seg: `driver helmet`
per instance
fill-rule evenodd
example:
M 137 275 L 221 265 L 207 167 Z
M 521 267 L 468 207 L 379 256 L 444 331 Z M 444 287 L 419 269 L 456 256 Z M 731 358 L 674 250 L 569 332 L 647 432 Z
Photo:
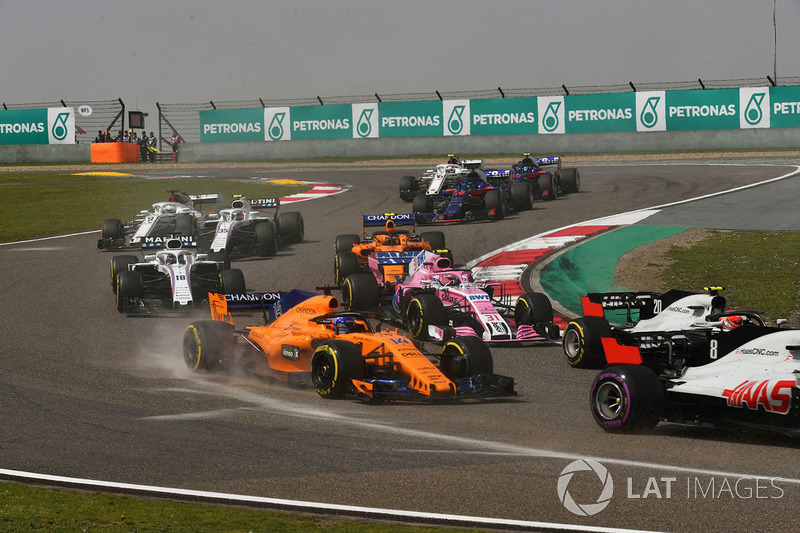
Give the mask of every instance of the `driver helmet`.
M 173 254 L 169 253 L 167 254 L 166 255 L 165 260 L 166 264 L 171 265 L 176 263 L 176 258 Z
M 162 209 L 162 213 L 165 214 L 175 214 L 177 213 L 177 209 L 175 205 L 167 204 L 169 205 L 165 205 Z
M 459 159 L 454 155 L 456 154 L 448 154 L 448 159 L 447 163 L 450 164 L 459 164 Z
M 245 215 L 243 211 L 239 210 L 235 211 L 234 211 L 232 215 L 232 219 L 238 221 L 242 221 L 245 219 Z
M 334 330 L 336 334 L 345 334 L 350 333 L 354 330 L 355 326 L 355 320 L 351 317 L 334 317 L 333 322 Z
M 458 284 L 458 279 L 455 275 L 449 274 L 443 274 L 438 277 L 438 281 L 440 285 L 445 287 Z
M 728 331 L 737 328 L 743 324 L 743 317 L 738 315 L 734 315 L 730 316 L 726 316 L 721 319 L 721 326 L 723 330 Z

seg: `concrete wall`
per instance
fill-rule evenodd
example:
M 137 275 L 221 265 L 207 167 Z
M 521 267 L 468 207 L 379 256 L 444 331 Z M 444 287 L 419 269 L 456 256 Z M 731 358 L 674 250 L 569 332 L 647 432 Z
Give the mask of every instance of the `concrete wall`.
M 383 157 L 388 156 L 460 154 L 516 154 L 526 152 L 537 154 L 567 154 L 729 150 L 800 149 L 800 128 L 776 128 L 771 129 L 717 130 L 676 132 L 622 133 L 552 135 L 525 135 L 369 139 L 303 140 L 283 142 L 211 143 L 181 144 L 180 162 L 190 163 L 226 161 L 261 161 L 321 157 Z M 16 145 L 0 146 L 0 163 L 90 163 L 90 144 L 74 145 Z
M 522 135 L 373 139 L 303 140 L 284 142 L 182 144 L 180 162 L 243 161 L 257 161 L 314 157 L 352 157 L 460 154 L 509 154 L 531 152 L 535 154 L 608 153 L 681 151 L 800 149 L 800 128 L 778 128 L 772 129 L 718 130 L 677 132 L 621 133 L 550 135 Z
M 86 163 L 90 162 L 90 144 L 77 144 L 75 145 L 0 145 L 0 164 L 27 163 Z

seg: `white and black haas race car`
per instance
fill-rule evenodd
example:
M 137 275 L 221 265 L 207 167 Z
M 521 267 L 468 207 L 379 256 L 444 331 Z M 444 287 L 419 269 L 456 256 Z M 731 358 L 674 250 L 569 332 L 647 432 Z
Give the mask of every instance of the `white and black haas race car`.
M 676 358 L 671 367 L 659 372 L 643 365 L 619 365 L 603 369 L 594 381 L 590 393 L 590 409 L 597 423 L 605 430 L 622 432 L 651 429 L 660 421 L 725 428 L 745 428 L 774 431 L 797 436 L 800 432 L 800 330 L 743 324 L 732 331 L 711 337 L 705 341 L 686 344 L 686 338 L 676 333 L 670 339 L 677 351 L 684 351 L 681 362 Z M 732 312 L 709 316 L 709 320 L 723 319 Z
M 210 239 L 208 250 L 212 257 L 216 258 L 225 253 L 229 258 L 236 259 L 251 256 L 273 256 L 278 252 L 279 242 L 290 243 L 298 243 L 304 240 L 304 224 L 302 215 L 295 211 L 279 213 L 280 202 L 279 198 L 264 198 L 251 200 L 241 195 L 236 195 L 229 208 L 220 210 L 218 214 L 212 215 L 207 223 L 207 227 L 213 227 L 213 231 L 201 231 L 199 238 L 201 243 Z M 266 214 L 258 209 L 274 209 L 274 214 Z
M 166 237 L 178 235 L 194 239 L 199 228 L 204 226 L 207 215 L 202 208 L 208 205 L 213 205 L 212 211 L 217 211 L 221 206 L 221 196 L 217 194 L 190 195 L 170 189 L 169 201 L 152 203 L 152 211 L 143 210 L 133 216 L 131 221 L 124 223 L 119 219 L 106 219 L 103 224 L 100 238 L 97 244 L 97 249 L 116 250 L 140 247 L 145 237 Z
M 186 311 L 208 302 L 208 292 L 228 294 L 247 292 L 242 270 L 225 268 L 224 261 L 208 260 L 206 254 L 197 254 L 195 241 L 183 238 L 144 237 L 143 250 L 155 250 L 154 254 L 145 256 L 142 262 L 136 255 L 124 255 L 114 256 L 111 261 L 111 285 L 116 297 L 116 308 L 121 313 L 129 314 L 171 311 Z
M 726 310 L 726 299 L 719 293 L 723 287 L 706 287 L 706 293 L 696 293 L 680 290 L 671 290 L 664 293 L 644 292 L 625 292 L 591 293 L 581 298 L 584 316 L 569 321 L 564 331 L 562 345 L 565 358 L 571 366 L 579 368 L 601 368 L 607 365 L 632 363 L 639 364 L 648 359 L 663 358 L 669 347 L 664 332 L 683 332 L 691 338 L 703 339 L 708 334 L 720 333 L 745 322 L 765 325 L 757 312 L 744 312 L 728 316 L 720 321 L 709 322 L 706 316 Z M 637 351 L 628 350 L 628 346 L 637 346 Z

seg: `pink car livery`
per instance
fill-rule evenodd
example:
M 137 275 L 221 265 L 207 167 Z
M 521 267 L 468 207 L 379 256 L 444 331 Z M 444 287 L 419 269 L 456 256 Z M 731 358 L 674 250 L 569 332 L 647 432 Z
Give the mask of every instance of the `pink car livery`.
M 526 293 L 518 298 L 504 293 L 502 285 L 478 283 L 474 281 L 471 271 L 452 269 L 450 259 L 425 251 L 415 256 L 409 265 L 409 274 L 404 281 L 396 286 L 392 301 L 393 308 L 403 319 L 408 330 L 416 339 L 442 341 L 453 336 L 477 336 L 488 342 L 520 342 L 524 341 L 553 342 L 561 337 L 559 329 L 553 322 L 552 306 L 546 295 L 539 293 Z

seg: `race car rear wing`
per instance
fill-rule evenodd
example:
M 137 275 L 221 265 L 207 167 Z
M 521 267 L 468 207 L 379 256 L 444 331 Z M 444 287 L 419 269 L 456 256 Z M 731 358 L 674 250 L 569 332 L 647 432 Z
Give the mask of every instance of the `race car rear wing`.
M 559 170 L 561 167 L 561 158 L 558 156 L 553 156 L 549 157 L 535 158 L 536 163 L 540 166 L 558 165 Z
M 193 209 L 203 212 L 203 207 L 213 203 L 214 208 L 206 211 L 217 212 L 222 208 L 222 202 L 223 200 L 222 195 L 214 193 L 210 194 L 188 195 L 192 202 Z
M 415 226 L 415 218 L 413 213 L 402 213 L 398 214 L 392 213 L 386 213 L 382 214 L 362 215 L 362 232 L 366 235 L 366 227 L 385 226 L 390 220 L 394 226 Z
M 276 197 L 271 198 L 261 198 L 250 200 L 251 207 L 256 208 L 273 208 L 278 209 L 280 205 L 280 199 Z M 236 208 L 237 206 L 233 202 L 232 207 Z
M 659 298 L 662 294 L 650 292 L 611 292 L 607 293 L 591 293 L 581 297 L 581 300 L 584 316 L 603 317 L 606 310 L 638 310 L 640 313 L 640 319 L 653 317 L 660 312 L 661 302 Z
M 302 302 L 319 294 L 312 292 L 295 289 L 288 292 L 279 291 L 273 292 L 241 293 L 222 294 L 214 293 L 209 293 L 209 300 L 212 320 L 225 322 L 234 325 L 235 323 L 230 311 L 260 309 L 264 312 L 265 321 L 272 321 L 288 310 Z

